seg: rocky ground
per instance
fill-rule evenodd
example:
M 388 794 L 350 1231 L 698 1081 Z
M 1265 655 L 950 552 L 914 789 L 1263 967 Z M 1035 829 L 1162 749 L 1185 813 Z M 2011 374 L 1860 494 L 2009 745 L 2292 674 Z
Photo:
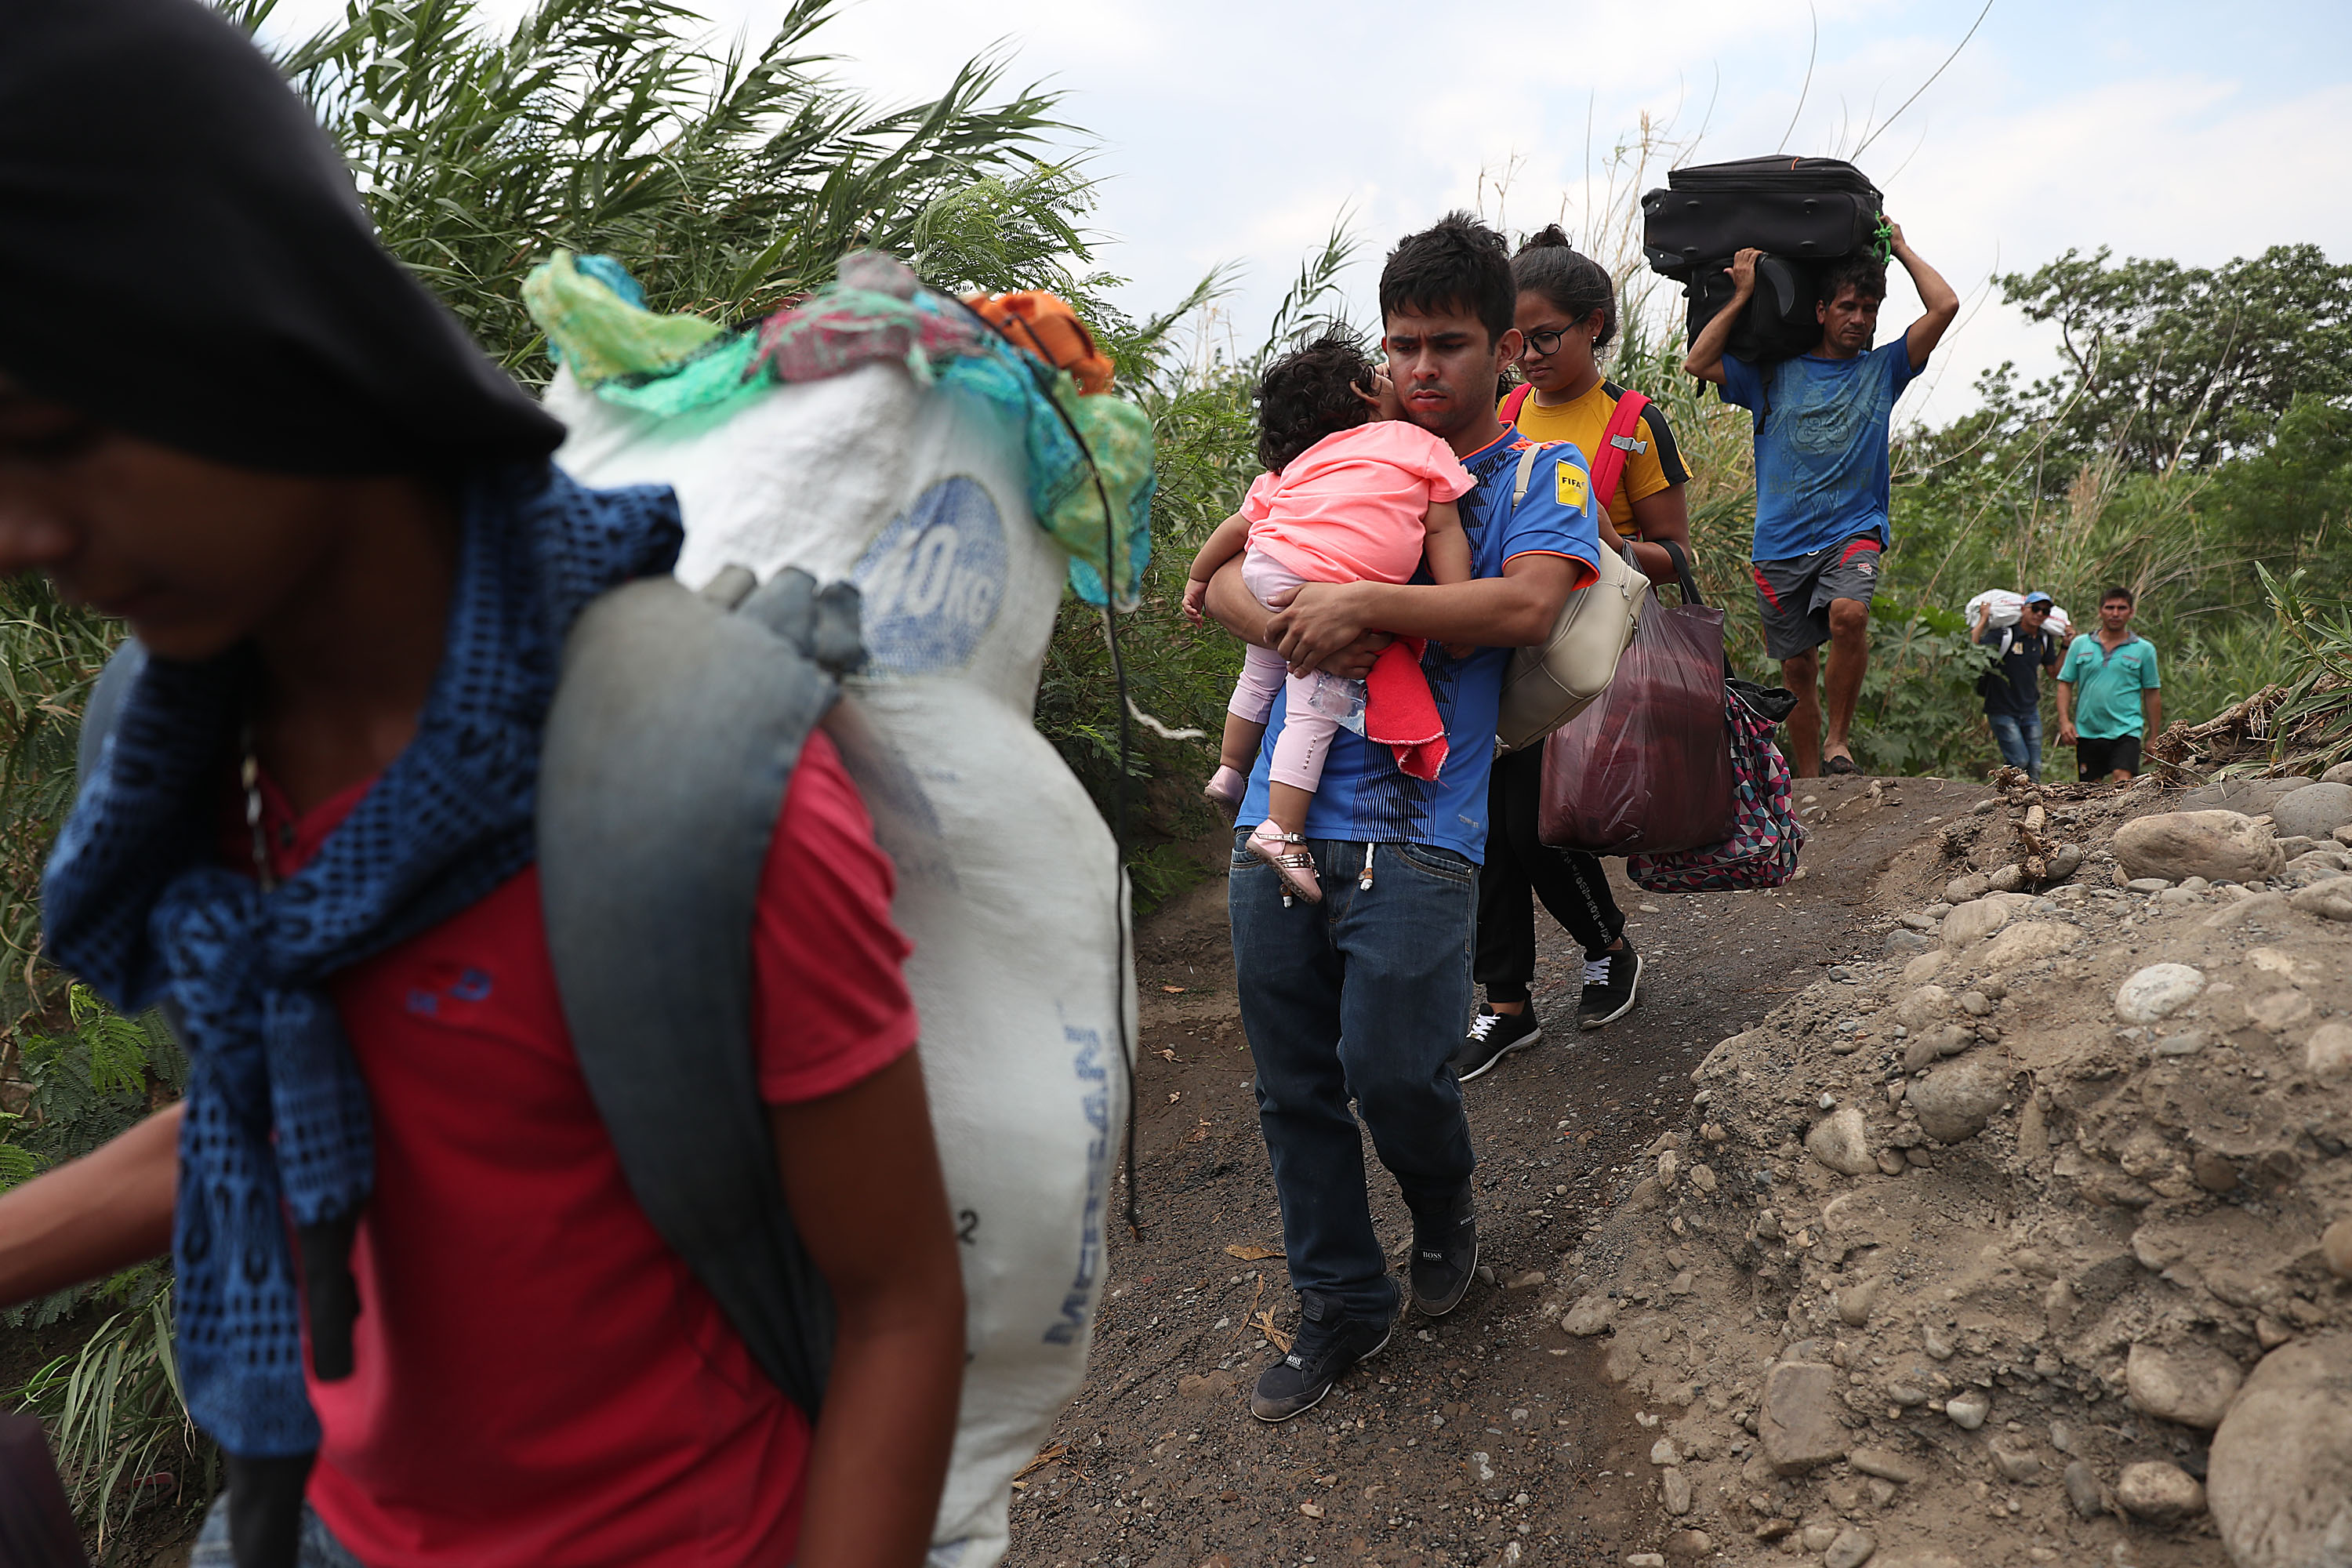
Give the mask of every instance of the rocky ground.
M 2168 802 L 2150 783 L 2119 795 L 2014 779 L 2004 798 L 1942 827 L 1889 867 L 1877 889 L 1917 938 L 1916 955 L 1849 967 L 1717 1047 L 1696 1071 L 1692 1117 L 1648 1147 L 1649 1174 L 1584 1244 L 1592 1284 L 1559 1304 L 1569 1330 L 1608 1345 L 1604 1371 L 1662 1416 L 1654 1450 L 1659 1561 L 1818 1561 L 1835 1568 L 2046 1563 L 2310 1568 L 2352 1563 L 2352 787 L 2304 781 L 2239 785 Z
M 1091 1377 L 1015 1501 L 1013 1563 L 1191 1568 L 1205 1563 L 1825 1563 L 1833 1568 L 2064 1563 L 2352 1568 L 2352 786 L 2282 780 L 2179 795 L 2032 786 L 2013 776 L 2000 792 L 1929 781 L 1806 781 L 1806 878 L 1778 893 L 1677 897 L 1621 892 L 1650 963 L 1643 1007 L 1605 1032 L 1549 1039 L 1470 1088 L 1492 1281 L 1442 1325 L 1409 1319 L 1392 1347 L 1307 1416 L 1272 1429 L 1249 1420 L 1241 1399 L 1293 1311 L 1223 946 L 1221 885 L 1202 889 L 1139 935 L 1146 1011 L 1139 1152 L 1149 1226 L 1141 1242 L 1119 1237 Z M 1574 956 L 1549 932 L 1538 1006 L 1566 1014 Z M 1379 1194 L 1401 1257 L 1402 1209 Z

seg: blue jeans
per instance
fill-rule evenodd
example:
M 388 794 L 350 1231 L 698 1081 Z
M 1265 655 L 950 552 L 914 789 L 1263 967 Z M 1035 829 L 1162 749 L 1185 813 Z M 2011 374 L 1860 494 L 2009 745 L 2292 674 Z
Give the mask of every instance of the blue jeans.
M 361 1564 L 331 1534 L 306 1502 L 303 1507 L 296 1568 L 363 1568 Z M 224 1493 L 210 1510 L 188 1561 L 188 1568 L 233 1568 L 227 1515 L 227 1498 Z
M 2037 711 L 2023 715 L 2002 712 L 1988 712 L 1987 717 L 2001 755 L 2008 764 L 2024 769 L 2032 779 L 2038 780 L 2042 753 L 2042 718 Z
M 1281 1206 L 1291 1284 L 1332 1298 L 1345 1316 L 1386 1321 L 1399 1300 L 1373 1226 L 1357 1115 L 1414 1213 L 1441 1213 L 1468 1181 L 1475 1163 L 1459 1089 L 1447 1065 L 1462 1040 L 1471 1014 L 1476 868 L 1453 850 L 1391 842 L 1376 846 L 1371 889 L 1360 889 L 1364 843 L 1309 839 L 1325 898 L 1284 908 L 1276 872 L 1244 848 L 1237 832 L 1228 895 L 1240 1010 L 1254 1058 L 1260 1119 Z

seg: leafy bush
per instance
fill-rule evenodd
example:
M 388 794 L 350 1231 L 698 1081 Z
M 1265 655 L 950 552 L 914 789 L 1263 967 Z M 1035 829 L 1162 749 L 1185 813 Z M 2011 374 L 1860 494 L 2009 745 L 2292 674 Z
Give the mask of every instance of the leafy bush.
M 1331 324 L 1339 277 L 1354 247 L 1343 226 L 1337 225 L 1321 247 L 1306 260 L 1257 348 L 1244 355 L 1225 352 L 1210 336 L 1221 279 L 1213 273 L 1172 310 L 1136 328 L 1112 318 L 1107 333 L 1125 389 L 1153 418 L 1158 483 L 1152 515 L 1152 556 L 1137 609 L 1117 618 L 1131 711 L 1123 731 L 1104 617 L 1074 599 L 1064 601 L 1047 652 L 1035 719 L 1110 821 L 1124 817 L 1139 908 L 1147 909 L 1202 876 L 1199 865 L 1172 849 L 1171 842 L 1208 831 L 1222 821 L 1196 794 L 1215 763 L 1226 702 L 1242 661 L 1242 647 L 1214 625 L 1195 627 L 1181 612 L 1190 561 L 1213 531 L 1235 510 L 1257 470 L 1253 397 L 1255 382 L 1267 360 Z M 1122 786 L 1118 762 L 1124 742 L 1129 768 Z
M 1953 763 L 1992 750 L 1976 691 L 1977 680 L 1998 662 L 1991 649 L 1975 645 L 1961 616 L 1950 611 L 1882 596 L 1871 605 L 1871 650 L 1853 738 L 1855 758 L 1867 772 L 1898 775 L 1929 775 L 1974 770 Z
M 134 1020 L 117 1015 L 86 987 L 71 984 L 66 1025 L 54 1032 L 25 1031 L 10 1043 L 8 1071 L 0 1075 L 0 1102 L 11 1107 L 0 1130 L 0 1190 L 96 1149 L 180 1094 L 185 1083 L 185 1058 L 154 1013 Z M 88 1298 L 88 1290 L 68 1289 L 0 1314 L 12 1325 L 42 1325 L 62 1317 Z
M 80 714 L 90 686 L 121 636 L 118 624 L 60 602 L 45 575 L 28 574 L 0 580 L 0 1028 L 10 1029 L 62 1003 L 62 982 L 54 971 L 38 963 L 40 931 L 37 895 L 41 869 L 71 802 Z M 6 1079 L 14 1047 L 0 1047 L 0 1081 Z

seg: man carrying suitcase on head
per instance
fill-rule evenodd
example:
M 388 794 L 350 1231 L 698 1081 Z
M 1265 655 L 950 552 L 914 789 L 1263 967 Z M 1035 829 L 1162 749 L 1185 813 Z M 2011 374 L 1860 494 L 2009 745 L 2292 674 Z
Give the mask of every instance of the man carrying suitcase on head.
M 1730 268 L 1735 293 L 1693 341 L 1685 369 L 1717 385 L 1725 401 L 1754 411 L 1758 491 L 1753 563 L 1768 655 L 1780 661 L 1785 683 L 1799 698 L 1790 721 L 1797 776 L 1854 773 L 1849 734 L 1868 658 L 1868 613 L 1881 552 L 1889 544 L 1889 419 L 1895 400 L 1921 369 L 1958 313 L 1958 297 L 1940 275 L 1913 251 L 1895 225 L 1891 252 L 1907 269 L 1927 310 L 1898 342 L 1872 347 L 1885 288 L 1885 267 L 1865 254 L 1826 264 L 1816 310 L 1822 335 L 1811 353 L 1759 366 L 1724 353 L 1754 293 L 1759 250 L 1741 249 Z M 1827 735 L 1823 736 L 1818 646 L 1829 642 Z

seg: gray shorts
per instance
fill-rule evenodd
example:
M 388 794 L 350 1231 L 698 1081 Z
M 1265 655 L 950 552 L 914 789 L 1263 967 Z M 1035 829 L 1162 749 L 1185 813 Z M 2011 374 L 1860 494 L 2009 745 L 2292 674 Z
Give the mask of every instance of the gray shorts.
M 1877 584 L 1882 545 L 1875 533 L 1853 537 L 1836 546 L 1789 559 L 1752 563 L 1768 657 L 1780 661 L 1801 656 L 1830 638 L 1829 606 L 1834 599 L 1853 599 L 1868 605 Z

